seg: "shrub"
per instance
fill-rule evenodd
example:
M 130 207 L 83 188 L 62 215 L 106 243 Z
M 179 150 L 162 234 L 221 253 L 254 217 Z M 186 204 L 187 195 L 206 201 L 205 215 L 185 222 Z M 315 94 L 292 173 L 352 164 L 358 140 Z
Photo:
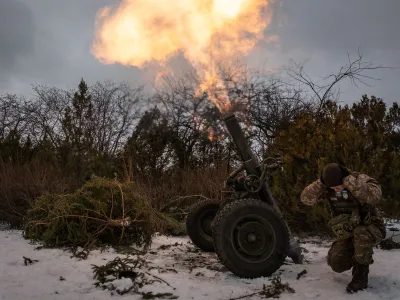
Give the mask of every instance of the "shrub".
M 34 205 L 28 212 L 24 235 L 28 239 L 43 241 L 46 246 L 54 247 L 69 246 L 75 247 L 79 246 L 87 248 L 91 246 L 105 244 L 122 246 L 132 244 L 148 246 L 155 232 L 166 232 L 176 225 L 169 216 L 164 216 L 154 210 L 150 204 L 150 198 L 133 182 L 120 183 L 116 181 L 95 177 L 73 193 L 65 194 L 49 194 L 39 197 Z

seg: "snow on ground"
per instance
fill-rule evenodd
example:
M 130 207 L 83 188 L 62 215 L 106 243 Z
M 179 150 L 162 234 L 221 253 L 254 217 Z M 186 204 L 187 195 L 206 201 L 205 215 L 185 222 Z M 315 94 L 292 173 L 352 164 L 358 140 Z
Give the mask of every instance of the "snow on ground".
M 21 236 L 21 232 L 2 229 L 0 233 L 0 299 L 9 300 L 46 300 L 50 299 L 71 300 L 141 299 L 141 296 L 129 294 L 119 295 L 95 286 L 92 271 L 92 265 L 103 265 L 118 256 L 126 257 L 111 250 L 91 252 L 86 261 L 71 257 L 71 253 L 58 249 L 44 249 L 36 250 L 37 245 L 31 244 Z M 250 280 L 237 278 L 225 269 L 218 261 L 215 254 L 203 253 L 196 250 L 187 238 L 157 236 L 146 258 L 150 266 L 155 266 L 149 269 L 149 274 L 153 274 L 167 282 L 143 287 L 142 291 L 151 291 L 155 293 L 171 293 L 183 300 L 195 299 L 220 300 L 227 300 L 253 293 L 262 288 L 263 284 L 271 284 L 267 277 Z M 282 283 L 288 282 L 296 293 L 282 293 L 280 299 L 328 299 L 332 300 L 347 299 L 365 300 L 378 299 L 400 299 L 400 250 L 387 251 L 375 249 L 375 262 L 371 267 L 369 289 L 353 295 L 345 293 L 346 284 L 351 280 L 350 271 L 340 274 L 333 273 L 326 263 L 326 256 L 330 242 L 309 239 L 301 242 L 305 250 L 306 263 L 302 265 L 293 265 L 289 259 L 276 274 L 281 276 Z M 122 290 L 131 285 L 131 279 L 123 278 L 113 282 L 115 286 Z M 38 261 L 32 264 L 25 265 L 23 257 Z M 297 275 L 304 270 L 308 272 L 297 280 Z M 256 296 L 243 299 L 263 299 Z

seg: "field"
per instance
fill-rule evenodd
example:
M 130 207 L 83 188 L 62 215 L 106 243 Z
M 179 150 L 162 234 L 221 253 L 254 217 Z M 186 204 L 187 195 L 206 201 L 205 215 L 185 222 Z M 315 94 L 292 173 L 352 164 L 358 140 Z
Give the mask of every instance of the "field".
M 39 245 L 30 243 L 21 236 L 21 232 L 3 228 L 0 232 L 0 299 L 9 300 L 31 299 L 36 300 L 59 299 L 64 300 L 148 299 L 211 299 L 215 300 L 244 299 L 264 299 L 275 292 L 279 293 L 280 299 L 326 299 L 335 300 L 352 298 L 361 300 L 378 299 L 398 299 L 400 292 L 400 274 L 398 267 L 400 260 L 400 250 L 375 249 L 375 263 L 371 266 L 369 289 L 350 296 L 345 291 L 345 287 L 351 278 L 350 272 L 338 274 L 331 271 L 325 260 L 330 241 L 317 239 L 300 240 L 304 248 L 306 261 L 303 265 L 293 265 L 290 260 L 286 261 L 279 271 L 270 278 L 260 278 L 251 280 L 241 279 L 234 276 L 221 265 L 214 254 L 199 252 L 186 237 L 175 237 L 157 236 L 149 250 L 143 254 L 135 252 L 133 248 L 95 250 L 86 256 L 76 252 L 74 257 L 70 251 L 58 249 L 43 249 Z M 127 272 L 119 279 L 109 275 L 103 284 L 96 284 L 99 280 L 94 278 L 93 267 L 104 265 L 118 257 L 122 259 L 130 257 L 134 263 L 140 263 L 135 271 Z M 388 237 L 395 233 L 391 227 L 400 227 L 398 224 L 388 224 Z M 280 279 L 273 284 L 272 279 L 276 276 Z M 277 291 L 280 282 L 282 290 Z M 266 288 L 263 292 L 263 284 Z

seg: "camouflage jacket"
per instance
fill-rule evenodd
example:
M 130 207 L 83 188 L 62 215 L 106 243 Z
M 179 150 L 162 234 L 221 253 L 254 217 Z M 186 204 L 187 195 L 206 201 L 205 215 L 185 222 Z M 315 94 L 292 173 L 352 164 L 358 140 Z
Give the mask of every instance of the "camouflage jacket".
M 340 198 L 338 202 L 334 203 L 329 200 L 334 191 L 328 188 L 318 179 L 306 187 L 302 192 L 300 198 L 301 202 L 311 206 L 323 202 L 329 202 L 331 217 L 339 214 L 342 212 L 336 210 L 338 207 L 340 211 L 340 206 L 346 210 L 358 207 L 360 221 L 365 225 L 369 222 L 376 226 L 383 236 L 386 236 L 386 231 L 382 212 L 377 209 L 376 204 L 382 200 L 382 192 L 379 184 L 377 180 L 368 176 L 368 175 L 354 172 L 350 172 L 350 174 L 344 178 L 343 184 L 347 190 L 351 195 L 346 199 Z M 366 221 L 368 219 L 371 221 Z
M 382 193 L 379 182 L 375 179 L 364 174 L 352 172 L 347 176 L 345 177 L 343 183 L 346 189 L 357 199 L 358 203 L 362 206 L 368 204 L 371 206 L 375 206 L 382 198 Z M 306 187 L 302 192 L 300 196 L 301 202 L 307 205 L 311 206 L 324 201 L 327 200 L 327 196 L 328 188 L 318 179 Z

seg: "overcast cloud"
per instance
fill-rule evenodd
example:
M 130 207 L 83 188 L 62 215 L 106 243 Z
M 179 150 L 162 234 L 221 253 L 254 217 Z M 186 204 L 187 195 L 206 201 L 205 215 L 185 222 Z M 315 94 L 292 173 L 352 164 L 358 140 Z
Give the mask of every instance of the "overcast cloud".
M 103 65 L 90 54 L 90 47 L 93 39 L 95 15 L 99 8 L 116 3 L 116 0 L 71 0 L 65 1 L 43 0 L 0 0 L 0 92 L 12 92 L 22 94 L 29 94 L 32 84 L 39 83 L 61 87 L 76 87 L 81 77 L 90 83 L 101 80 L 145 82 L 150 77 L 134 67 L 130 68 L 118 65 Z M 355 54 L 360 47 L 366 59 L 378 64 L 394 67 L 400 67 L 400 19 L 398 15 L 400 8 L 400 0 L 280 0 L 280 6 L 276 8 L 276 17 L 266 33 L 279 35 L 279 49 L 263 43 L 258 45 L 249 58 L 250 66 L 257 66 L 265 62 L 265 66 L 278 68 L 288 63 L 289 59 L 300 61 L 310 59 L 305 68 L 311 76 L 324 76 L 339 69 L 346 61 L 348 53 Z M 389 103 L 397 100 L 397 86 L 400 81 L 400 69 L 378 71 L 371 74 L 384 79 L 370 82 L 372 87 L 360 86 L 360 90 L 349 84 L 341 85 L 343 102 L 352 102 L 358 100 L 363 93 L 373 94 L 382 98 Z

